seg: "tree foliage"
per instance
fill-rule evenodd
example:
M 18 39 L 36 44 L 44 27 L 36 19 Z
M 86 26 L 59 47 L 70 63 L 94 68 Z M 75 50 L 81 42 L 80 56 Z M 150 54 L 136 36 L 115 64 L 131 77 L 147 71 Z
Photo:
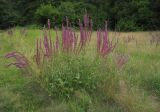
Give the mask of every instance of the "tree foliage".
M 40 25 L 46 24 L 45 23 L 46 19 L 49 18 L 53 21 L 54 25 L 58 26 L 56 25 L 63 23 L 64 19 L 66 16 L 72 21 L 74 26 L 77 26 L 78 22 L 77 23 L 78 19 L 82 19 L 82 15 L 84 14 L 86 10 L 92 18 L 93 20 L 94 25 L 94 29 L 101 27 L 104 25 L 103 21 L 108 20 L 110 29 L 114 30 L 114 29 L 118 28 L 121 30 L 126 31 L 145 30 L 149 30 L 160 29 L 160 0 L 78 0 L 80 1 L 74 0 L 0 0 L 0 17 L 1 19 L 0 24 L 0 28 L 7 28 L 11 26 L 18 25 L 26 25 L 36 23 Z

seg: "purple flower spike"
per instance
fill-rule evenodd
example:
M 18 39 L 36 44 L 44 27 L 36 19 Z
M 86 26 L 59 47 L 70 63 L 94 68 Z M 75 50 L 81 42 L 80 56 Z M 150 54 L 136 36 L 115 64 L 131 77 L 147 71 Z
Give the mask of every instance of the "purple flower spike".
M 57 30 L 56 28 L 56 45 L 55 46 L 57 52 L 59 49 L 59 42 Z
M 15 62 L 9 64 L 8 67 L 12 65 L 14 65 L 19 68 L 22 69 L 27 68 L 29 64 L 29 62 L 27 58 L 22 54 L 18 52 L 11 52 L 5 55 L 5 56 L 8 60 L 10 58 L 14 58 L 15 60 Z
M 45 53 L 45 55 L 48 56 L 49 56 L 49 41 L 47 35 L 47 33 L 45 31 L 44 38 L 44 46 L 46 55 Z
M 99 31 L 101 30 L 97 31 L 97 51 L 99 54 L 100 55 L 103 57 L 107 56 L 109 53 L 113 51 L 117 43 L 112 44 L 114 43 L 113 42 L 109 40 L 107 27 L 107 23 L 106 21 L 105 31 Z
M 48 29 L 52 28 L 51 27 L 51 23 L 49 18 L 47 24 L 48 22 Z

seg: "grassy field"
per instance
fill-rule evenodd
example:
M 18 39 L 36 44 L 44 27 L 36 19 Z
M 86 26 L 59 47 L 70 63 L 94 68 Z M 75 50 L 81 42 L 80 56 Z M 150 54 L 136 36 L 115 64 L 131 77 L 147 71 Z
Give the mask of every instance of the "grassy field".
M 82 91 L 76 91 L 72 98 L 66 101 L 62 97 L 60 99 L 53 97 L 53 98 L 30 77 L 25 76 L 20 70 L 13 66 L 7 68 L 6 66 L 10 61 L 4 57 L 8 52 L 13 51 L 18 51 L 22 53 L 31 60 L 33 59 L 36 44 L 35 43 L 37 38 L 43 37 L 43 33 L 41 30 L 13 29 L 13 31 L 4 31 L 0 33 L 0 112 L 99 112 L 159 112 L 160 110 L 160 47 L 160 43 L 156 47 L 156 43 L 151 44 L 150 42 L 152 38 L 149 32 L 135 32 L 125 33 L 121 32 L 119 37 L 116 33 L 116 37 L 118 37 L 118 43 L 116 47 L 112 53 L 104 61 L 103 69 L 102 74 L 106 74 L 103 81 L 99 84 L 94 93 L 90 92 Z M 96 41 L 96 31 L 92 35 L 91 45 L 88 50 L 90 59 L 95 53 L 95 49 L 94 45 Z M 118 65 L 115 64 L 115 60 L 119 57 L 122 56 L 121 58 L 123 62 Z M 115 38 L 114 32 L 110 32 L 110 38 Z M 51 36 L 55 38 L 55 33 L 53 30 Z M 84 73 L 88 73 L 87 69 Z M 104 70 L 108 68 L 108 71 Z

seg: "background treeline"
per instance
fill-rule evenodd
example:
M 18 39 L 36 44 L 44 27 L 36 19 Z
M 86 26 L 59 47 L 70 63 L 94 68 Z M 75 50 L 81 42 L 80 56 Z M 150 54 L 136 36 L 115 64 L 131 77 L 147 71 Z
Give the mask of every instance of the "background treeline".
M 95 29 L 104 26 L 104 21 L 107 20 L 109 21 L 109 25 L 110 29 L 114 30 L 115 29 L 119 29 L 122 31 L 126 31 L 149 30 L 159 30 L 160 28 L 160 0 L 0 0 L 0 29 L 8 28 L 14 26 L 23 26 L 30 25 L 34 26 L 39 25 L 37 26 L 42 26 L 47 23 L 46 22 L 49 17 L 52 21 L 53 26 L 60 27 L 61 23 L 63 23 L 65 19 L 66 15 L 68 17 L 71 22 L 72 20 L 72 25 L 76 27 L 78 24 L 78 19 L 81 19 L 86 9 L 88 13 L 89 13 L 93 20 L 94 26 Z

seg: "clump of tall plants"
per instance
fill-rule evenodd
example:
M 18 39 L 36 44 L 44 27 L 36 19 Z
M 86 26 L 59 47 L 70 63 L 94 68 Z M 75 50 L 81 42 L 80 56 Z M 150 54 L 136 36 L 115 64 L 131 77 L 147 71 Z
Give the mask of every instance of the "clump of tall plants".
M 97 86 L 103 78 L 103 71 L 107 72 L 107 68 L 103 68 L 104 61 L 109 54 L 115 49 L 116 43 L 109 39 L 108 31 L 106 26 L 105 30 L 97 30 L 97 37 L 95 46 L 90 46 L 90 42 L 92 41 L 92 21 L 88 15 L 89 14 L 85 14 L 83 22 L 79 21 L 79 33 L 74 31 L 68 19 L 66 19 L 66 24 L 62 24 L 62 31 L 60 36 L 56 28 L 55 29 L 56 36 L 54 38 L 52 37 L 50 28 L 51 28 L 50 20 L 48 20 L 48 29 L 44 29 L 44 37 L 36 40 L 36 46 L 35 50 L 34 61 L 18 52 L 11 52 L 6 55 L 6 58 L 13 58 L 16 60 L 11 63 L 8 66 L 14 65 L 25 73 L 25 75 L 32 77 L 50 96 L 60 98 L 64 97 L 68 99 L 69 98 L 79 91 L 84 91 L 88 93 L 92 93 L 97 90 Z M 95 51 L 96 56 L 89 53 L 87 49 L 90 48 L 94 48 L 90 50 Z

